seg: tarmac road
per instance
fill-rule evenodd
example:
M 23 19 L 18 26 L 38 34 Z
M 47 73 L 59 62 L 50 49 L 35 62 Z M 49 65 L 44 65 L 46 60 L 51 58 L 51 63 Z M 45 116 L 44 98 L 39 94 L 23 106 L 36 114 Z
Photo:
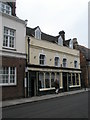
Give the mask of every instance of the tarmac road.
M 85 92 L 76 94 L 73 95 L 60 97 L 46 100 L 44 100 L 36 102 L 28 103 L 14 106 L 3 108 L 2 111 L 3 114 L 2 115 L 3 118 L 88 118 L 88 92 Z

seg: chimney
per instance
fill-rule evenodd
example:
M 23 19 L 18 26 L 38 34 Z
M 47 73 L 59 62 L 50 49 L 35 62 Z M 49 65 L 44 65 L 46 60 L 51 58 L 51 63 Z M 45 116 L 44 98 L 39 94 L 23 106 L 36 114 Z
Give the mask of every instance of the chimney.
M 59 32 L 59 34 L 65 42 L 65 32 L 63 30 Z
M 78 44 L 77 39 L 78 38 L 73 38 L 73 43 L 74 49 L 77 49 Z

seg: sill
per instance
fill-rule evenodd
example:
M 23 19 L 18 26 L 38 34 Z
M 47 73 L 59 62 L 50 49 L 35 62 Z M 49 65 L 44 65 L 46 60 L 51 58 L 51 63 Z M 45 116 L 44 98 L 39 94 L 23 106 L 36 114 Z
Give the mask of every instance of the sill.
M 41 91 L 53 90 L 56 88 L 54 87 L 50 88 L 42 88 L 38 90 Z M 60 87 L 61 90 L 63 87 Z
M 69 88 L 76 87 L 80 87 L 82 85 L 73 85 L 68 87 L 71 87 Z
M 2 48 L 2 49 L 11 50 L 16 51 L 16 49 L 15 48 L 3 47 Z
M 16 86 L 16 84 L 0 84 L 0 87 L 5 87 L 5 86 L 9 87 L 12 86 Z

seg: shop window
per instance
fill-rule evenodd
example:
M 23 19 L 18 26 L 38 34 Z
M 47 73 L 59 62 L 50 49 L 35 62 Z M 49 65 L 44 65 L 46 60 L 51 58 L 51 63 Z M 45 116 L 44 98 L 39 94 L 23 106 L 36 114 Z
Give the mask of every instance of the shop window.
M 75 85 L 75 74 L 73 72 L 72 75 L 73 85 Z
M 68 73 L 68 83 L 70 87 L 72 85 L 71 78 L 71 73 Z
M 76 74 L 76 82 L 78 86 L 79 84 L 79 77 L 77 72 Z
M 45 74 L 45 86 L 46 88 L 50 88 L 50 78 L 49 80 L 50 77 L 48 72 L 46 73 Z
M 51 87 L 55 87 L 54 84 L 55 77 L 55 73 L 53 71 L 51 74 Z
M 38 84 L 39 88 L 44 88 L 44 73 L 39 73 L 39 80 Z

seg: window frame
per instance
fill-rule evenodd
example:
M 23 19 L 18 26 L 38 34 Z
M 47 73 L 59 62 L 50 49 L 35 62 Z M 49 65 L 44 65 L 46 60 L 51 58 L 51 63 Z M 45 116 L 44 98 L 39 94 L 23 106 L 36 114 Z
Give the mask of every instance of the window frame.
M 5 26 L 4 25 L 3 32 L 3 47 L 6 48 L 11 49 L 15 49 L 16 47 L 16 30 L 12 29 L 13 28 L 9 28 Z M 8 33 L 5 33 L 6 32 Z
M 78 64 L 77 60 L 74 60 L 74 68 L 78 68 Z
M 46 65 L 46 55 L 42 53 L 40 53 L 39 56 L 39 65 L 43 65 L 42 66 Z M 41 59 L 40 58 L 41 55 L 44 56 L 44 59 L 41 60 L 44 60 L 44 64 L 40 64 Z
M 2 83 L 4 82 L 0 83 L 0 86 L 7 86 L 16 85 L 17 84 L 16 80 L 17 80 L 16 74 L 17 76 L 16 69 L 16 67 L 10 67 L 2 66 L 1 68 L 0 66 L 0 70 L 1 72 L 0 76 L 2 79 L 3 82 L 3 75 L 5 77 L 7 75 L 8 77 L 8 82 L 6 83 Z M 11 81 L 10 83 L 11 79 L 10 79 L 12 75 L 14 76 L 14 82 L 12 83 Z M 4 69 L 5 67 L 5 69 L 8 68 L 8 74 L 7 74 L 3 74 L 5 73 Z M 11 73 L 11 68 L 14 68 L 14 72 L 15 74 L 11 74 L 10 71 Z
M 56 67 L 60 67 L 60 57 L 59 56 L 55 56 L 54 61 L 55 68 Z M 55 58 L 58 58 L 58 61 L 55 60 Z M 57 61 L 57 66 L 56 64 Z
M 12 13 L 12 8 L 7 4 L 0 2 L 0 11 L 6 14 L 11 15 Z M 8 8 L 10 9 L 7 9 Z
M 63 58 L 63 66 L 65 69 L 67 67 L 67 59 L 65 58 Z M 65 59 L 66 61 L 64 62 Z
M 35 30 L 35 38 L 41 40 L 41 31 L 39 27 Z

